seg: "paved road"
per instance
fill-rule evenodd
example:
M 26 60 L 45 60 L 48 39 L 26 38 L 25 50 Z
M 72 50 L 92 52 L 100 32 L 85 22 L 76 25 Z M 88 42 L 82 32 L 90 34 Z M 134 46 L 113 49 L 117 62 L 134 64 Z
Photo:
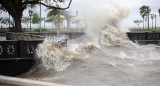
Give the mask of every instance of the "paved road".
M 6 40 L 6 36 L 0 36 L 0 42 L 2 40 Z

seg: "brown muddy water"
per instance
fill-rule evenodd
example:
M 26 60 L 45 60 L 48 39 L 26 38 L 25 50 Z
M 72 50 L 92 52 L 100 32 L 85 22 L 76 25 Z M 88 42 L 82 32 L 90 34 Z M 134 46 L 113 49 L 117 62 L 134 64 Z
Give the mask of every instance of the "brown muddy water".
M 88 37 L 86 35 L 80 38 L 73 40 L 68 40 L 68 46 L 66 47 L 59 48 L 57 42 L 64 39 L 64 38 L 47 37 L 43 43 L 39 44 L 36 50 L 36 59 L 38 60 L 37 65 L 33 68 L 26 74 L 19 76 L 22 78 L 44 81 L 48 82 L 57 83 L 74 86 L 160 86 L 160 81 L 159 83 L 160 77 L 160 46 L 154 45 L 140 45 L 132 43 L 127 37 L 124 33 L 120 32 L 113 27 L 109 26 L 103 30 L 98 42 L 94 42 Z

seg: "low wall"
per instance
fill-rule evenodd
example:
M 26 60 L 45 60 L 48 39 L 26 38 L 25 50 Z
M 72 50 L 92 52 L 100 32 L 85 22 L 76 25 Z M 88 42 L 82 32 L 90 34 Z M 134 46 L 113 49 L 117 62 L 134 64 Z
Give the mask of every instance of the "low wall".
M 14 76 L 19 75 L 26 72 L 34 66 L 35 62 L 35 50 L 38 44 L 42 42 L 41 40 L 32 40 L 34 41 L 28 40 L 18 40 L 20 41 L 14 40 L 11 40 L 7 41 L 0 41 L 0 75 Z
M 132 40 L 160 40 L 160 33 L 147 33 L 149 32 L 143 33 L 136 33 L 128 32 L 127 34 L 131 41 Z
M 9 40 L 42 40 L 47 36 L 58 36 L 56 37 L 64 36 L 68 38 L 69 39 L 74 39 L 79 37 L 85 34 L 85 33 L 81 31 L 79 32 L 74 32 L 76 31 L 72 32 L 66 32 L 58 31 L 60 32 L 54 31 L 56 32 L 52 32 L 38 33 L 26 33 L 28 34 L 24 33 L 7 33 L 7 35 L 6 39 Z M 160 42 L 160 33 L 147 33 L 149 32 L 143 33 L 138 33 L 128 32 L 126 33 L 128 37 L 128 38 L 134 42 L 136 41 L 140 43 L 141 44 L 146 44 L 144 43 L 149 44 L 158 44 L 159 46 Z
M 6 38 L 6 40 L 43 40 L 45 37 L 42 35 L 26 34 L 27 33 L 7 33 Z
M 12 77 L 2 76 L 0 74 L 0 86 L 68 86 L 66 85 L 58 84 L 46 82 L 41 81 L 31 80 L 19 78 Z
M 7 33 L 7 35 L 6 39 L 9 40 L 42 40 L 47 36 L 57 36 L 58 37 L 65 36 L 69 39 L 74 39 L 83 35 L 85 33 L 83 32 L 64 32 L 60 31 L 62 32 L 52 32 L 38 33 Z
M 34 55 L 34 51 L 38 44 L 42 42 L 42 40 L 24 40 L 26 41 L 22 40 L 18 40 L 20 41 L 14 40 L 10 40 L 6 41 L 0 41 L 0 59 L 7 58 L 18 58 L 29 57 L 33 57 Z
M 140 44 L 140 45 L 144 45 L 151 44 L 160 45 L 160 40 L 134 40 L 134 42 Z
M 128 32 L 127 34 L 129 39 L 132 40 L 132 41 L 137 43 L 140 44 L 144 45 L 149 44 L 153 44 L 160 45 L 160 33 L 147 33 L 149 32 L 143 33 L 136 33 Z

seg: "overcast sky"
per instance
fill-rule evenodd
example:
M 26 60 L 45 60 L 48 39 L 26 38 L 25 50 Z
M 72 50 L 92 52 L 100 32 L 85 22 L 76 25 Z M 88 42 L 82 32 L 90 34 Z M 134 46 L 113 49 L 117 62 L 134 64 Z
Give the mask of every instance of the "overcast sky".
M 160 4 L 160 0 L 132 0 L 132 2 L 136 1 L 135 2 L 130 12 L 130 13 L 129 17 L 125 19 L 124 24 L 126 21 L 128 25 L 125 25 L 130 27 L 131 25 L 131 27 L 136 25 L 135 24 L 134 25 L 133 20 L 137 19 L 141 19 L 141 17 L 139 13 L 139 9 L 142 5 L 146 5 L 150 6 L 151 10 L 152 15 L 153 14 L 156 14 L 157 16 L 157 25 L 160 26 L 160 19 L 159 15 L 158 10 L 160 7 L 159 2 Z M 151 25 L 151 18 L 150 20 L 150 27 Z M 141 25 L 142 27 L 142 24 Z
M 160 26 L 160 19 L 159 15 L 158 10 L 160 7 L 160 0 L 73 0 L 73 2 L 71 8 L 72 9 L 78 9 L 82 10 L 81 8 L 86 4 L 88 4 L 88 6 L 93 3 L 95 2 L 96 3 L 95 5 L 97 8 L 103 4 L 109 5 L 107 4 L 112 4 L 116 3 L 117 5 L 119 4 L 123 6 L 129 7 L 130 8 L 130 12 L 127 18 L 124 18 L 124 20 L 122 24 L 123 26 L 130 27 L 136 27 L 136 24 L 132 22 L 134 21 L 132 20 L 138 19 L 142 19 L 139 12 L 139 8 L 143 5 L 147 5 L 150 6 L 151 10 L 151 14 L 152 13 L 157 15 L 157 25 Z M 100 7 L 99 9 L 101 9 Z M 151 23 L 151 19 L 150 22 Z M 151 24 L 149 25 L 151 26 Z M 142 27 L 142 24 L 141 25 Z
M 131 11 L 130 12 L 126 18 L 125 17 L 123 21 L 122 22 L 122 26 L 127 27 L 136 27 L 136 24 L 133 23 L 133 20 L 138 19 L 142 19 L 139 13 L 139 9 L 142 5 L 146 5 L 150 6 L 151 10 L 151 13 L 153 13 L 157 15 L 157 26 L 160 26 L 160 18 L 158 13 L 158 9 L 160 8 L 159 2 L 160 4 L 160 0 L 73 0 L 73 1 L 69 9 L 66 9 L 70 11 L 71 11 L 73 15 L 76 15 L 76 12 L 75 12 L 77 9 L 79 13 L 79 17 L 83 17 L 84 13 L 83 13 L 86 8 L 87 10 L 89 6 L 93 6 L 97 8 L 98 9 L 102 9 L 102 5 L 108 5 L 112 6 L 112 4 L 117 5 L 119 5 L 127 8 Z M 47 12 L 45 7 L 42 6 L 42 17 L 46 17 Z M 8 17 L 8 14 L 6 13 L 2 13 L 1 12 L 0 17 L 6 17 L 4 16 Z M 28 16 L 28 11 L 26 10 L 23 15 L 26 16 Z M 39 7 L 38 5 L 36 10 L 39 14 Z M 52 25 L 48 23 L 48 24 L 45 25 L 49 27 Z M 43 27 L 43 23 L 42 21 L 42 25 Z M 142 28 L 142 23 L 141 26 Z M 91 13 L 90 15 L 92 15 Z M 150 22 L 151 23 L 151 19 Z M 151 24 L 149 25 L 151 26 Z

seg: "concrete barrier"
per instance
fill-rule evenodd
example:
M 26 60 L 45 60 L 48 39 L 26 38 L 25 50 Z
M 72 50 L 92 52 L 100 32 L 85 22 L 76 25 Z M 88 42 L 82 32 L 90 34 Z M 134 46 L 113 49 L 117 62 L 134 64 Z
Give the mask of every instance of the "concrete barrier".
M 44 33 L 14 33 L 8 32 L 7 35 L 7 40 L 42 40 L 47 36 L 57 36 L 57 37 L 61 36 L 65 36 L 69 39 L 74 39 L 83 35 L 84 35 L 84 32 L 54 32 L 46 33 L 48 32 Z
M 31 68 L 32 68 L 35 63 L 35 50 L 39 43 L 40 43 L 44 40 L 18 40 L 20 41 L 14 40 L 6 40 L 4 41 L 0 41 L 0 75 L 4 75 L 13 76 L 19 75 L 26 72 Z
M 154 32 L 150 33 L 147 32 L 139 33 L 128 32 L 127 34 L 129 39 L 132 40 L 132 41 L 142 45 L 153 44 L 160 45 L 160 32 L 157 32 L 155 33 L 156 32 L 152 33 Z
M 67 86 L 69 85 L 65 85 L 53 83 L 46 82 L 33 80 L 26 79 L 18 78 L 13 77 L 3 76 L 0 75 L 0 86 Z

